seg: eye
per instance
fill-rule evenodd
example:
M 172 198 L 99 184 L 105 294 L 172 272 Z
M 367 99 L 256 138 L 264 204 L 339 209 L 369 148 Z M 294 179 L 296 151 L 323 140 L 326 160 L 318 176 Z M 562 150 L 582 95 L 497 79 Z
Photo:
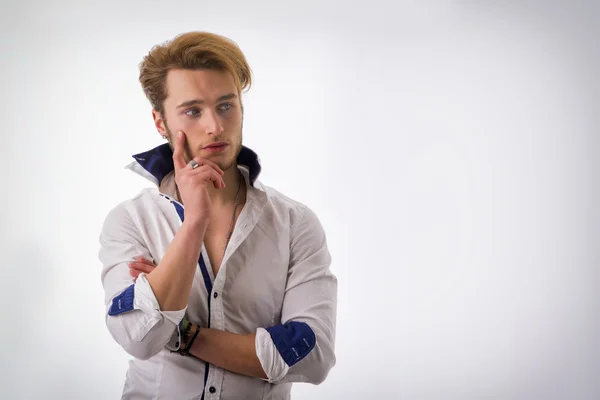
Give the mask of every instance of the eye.
M 218 110 L 221 111 L 227 111 L 229 110 L 234 106 L 230 103 L 224 103 L 220 105 L 219 104 Z
M 185 110 L 185 115 L 192 117 L 196 117 L 200 115 L 200 110 L 196 109 L 198 108 L 193 108 L 186 111 Z

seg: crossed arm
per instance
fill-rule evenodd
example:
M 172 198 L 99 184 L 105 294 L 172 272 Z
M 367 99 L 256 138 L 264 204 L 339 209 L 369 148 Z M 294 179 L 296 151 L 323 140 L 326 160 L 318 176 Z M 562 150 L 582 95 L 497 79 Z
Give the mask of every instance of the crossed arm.
M 190 350 L 189 353 L 199 359 L 221 368 L 240 374 L 264 379 L 268 379 L 257 355 L 255 343 L 256 341 L 256 334 L 238 334 L 207 328 L 201 328 L 199 333 Z M 130 269 L 130 274 L 134 277 L 134 282 L 141 273 L 149 274 L 154 270 L 155 266 L 152 262 L 142 257 L 138 257 L 136 261 L 129 263 Z
M 251 334 L 236 334 L 202 327 L 190 351 L 193 356 L 216 366 L 244 375 L 266 379 L 273 383 L 298 382 L 321 383 L 335 364 L 334 344 L 335 334 L 337 280 L 329 270 L 330 258 L 323 231 L 314 213 L 307 209 L 296 227 L 290 246 L 290 261 L 286 288 L 279 325 L 261 328 Z M 100 258 L 104 266 L 102 275 L 107 311 L 106 323 L 113 338 L 130 354 L 139 359 L 148 359 L 158 354 L 170 345 L 174 331 L 184 316 L 188 305 L 177 302 L 173 307 L 161 307 L 148 280 L 152 275 L 128 263 L 136 257 L 151 260 L 152 256 L 128 212 L 121 209 L 111 214 L 102 232 Z M 166 268 L 162 260 L 158 266 L 148 266 L 156 271 Z
M 237 334 L 206 328 L 202 328 L 190 351 L 191 354 L 200 359 L 218 367 L 240 374 L 266 379 L 267 376 L 258 358 L 255 347 L 256 334 L 246 334 L 248 335 Z

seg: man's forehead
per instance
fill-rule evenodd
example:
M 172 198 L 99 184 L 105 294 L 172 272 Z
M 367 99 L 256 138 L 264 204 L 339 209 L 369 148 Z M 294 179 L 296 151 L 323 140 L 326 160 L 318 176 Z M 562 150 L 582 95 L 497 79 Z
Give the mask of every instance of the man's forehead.
M 167 96 L 165 102 L 172 106 L 178 104 L 195 99 L 207 102 L 215 102 L 221 97 L 230 93 L 238 93 L 232 76 L 228 73 L 220 70 L 206 69 L 199 70 L 179 69 L 173 69 L 168 71 L 166 82 L 166 90 Z
M 224 90 L 230 89 L 235 86 L 234 80 L 229 72 L 211 69 L 189 70 L 191 69 L 170 69 L 167 75 L 167 86 L 179 89 L 213 90 L 223 89 Z

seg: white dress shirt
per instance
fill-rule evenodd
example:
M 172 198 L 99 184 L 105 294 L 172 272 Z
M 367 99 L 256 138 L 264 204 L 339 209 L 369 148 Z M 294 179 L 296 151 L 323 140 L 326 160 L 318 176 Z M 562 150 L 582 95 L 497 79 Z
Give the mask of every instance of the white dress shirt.
M 218 273 L 214 276 L 206 250 L 203 245 L 187 307 L 177 311 L 162 311 L 144 274 L 140 274 L 135 284 L 129 270 L 129 262 L 140 255 L 158 265 L 182 223 L 185 209 L 175 198 L 172 152 L 167 143 L 151 150 L 133 156 L 135 160 L 128 168 L 151 181 L 155 187 L 142 190 L 137 196 L 118 205 L 109 212 L 101 231 L 99 257 L 103 265 L 101 276 L 105 294 L 107 328 L 114 339 L 132 357 L 126 377 L 122 399 L 223 399 L 288 399 L 293 382 L 322 383 L 335 363 L 334 345 L 337 299 L 337 280 L 330 270 L 331 259 L 323 229 L 316 215 L 309 208 L 260 183 L 257 179 L 261 168 L 257 155 L 244 146 L 238 158 L 238 167 L 247 183 L 246 203 L 239 216 Z M 178 348 L 181 321 L 184 317 L 201 326 L 241 334 L 256 333 L 256 353 L 268 378 L 264 380 L 233 373 L 190 356 L 184 357 L 170 351 Z

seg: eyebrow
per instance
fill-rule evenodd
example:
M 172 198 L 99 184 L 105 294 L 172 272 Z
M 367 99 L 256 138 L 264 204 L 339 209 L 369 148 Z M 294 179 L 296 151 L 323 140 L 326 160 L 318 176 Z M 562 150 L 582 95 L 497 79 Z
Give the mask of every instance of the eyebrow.
M 183 102 L 176 107 L 176 108 L 180 108 L 187 107 L 193 105 L 200 105 L 205 103 L 204 100 L 198 99 L 194 99 Z M 218 97 L 217 102 L 225 101 L 227 100 L 231 100 L 237 98 L 237 94 L 231 93 Z

